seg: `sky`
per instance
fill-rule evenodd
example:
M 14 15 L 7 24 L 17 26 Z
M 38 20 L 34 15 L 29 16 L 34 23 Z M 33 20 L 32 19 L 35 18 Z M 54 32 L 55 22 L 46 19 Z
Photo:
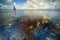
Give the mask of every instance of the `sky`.
M 9 5 L 10 5 L 12 0 L 0 0 L 0 4 Z
M 10 8 L 9 7 L 11 8 L 11 6 L 8 7 L 8 5 L 14 5 L 12 4 L 16 3 L 16 7 L 17 9 L 21 8 L 25 9 L 23 8 L 39 8 L 37 9 L 41 8 L 45 8 L 43 9 L 50 8 L 60 8 L 60 3 L 59 5 L 60 1 L 60 0 L 51 1 L 49 0 L 29 0 L 31 1 L 27 0 L 0 0 L 0 4 L 4 4 L 3 8 L 4 7 L 8 8 L 6 7 Z
M 0 4 L 5 4 L 5 5 L 16 2 L 18 4 L 22 4 L 27 2 L 27 0 L 0 0 Z
M 13 0 L 13 2 L 16 2 L 18 4 L 22 4 L 27 2 L 27 0 L 20 0 L 16 1 L 18 0 Z

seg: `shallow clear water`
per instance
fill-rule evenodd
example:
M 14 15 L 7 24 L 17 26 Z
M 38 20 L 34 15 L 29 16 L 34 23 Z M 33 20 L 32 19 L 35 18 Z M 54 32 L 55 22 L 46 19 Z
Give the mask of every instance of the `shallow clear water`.
M 6 39 L 4 40 L 16 40 L 14 39 L 20 40 L 21 38 L 21 40 L 25 38 L 25 36 L 21 37 L 20 34 L 21 31 L 19 31 L 20 29 L 16 26 L 18 26 L 16 21 L 16 24 L 12 24 L 12 26 L 7 25 L 9 26 L 4 26 L 5 23 L 6 25 L 6 21 L 7 22 L 14 20 L 15 20 L 15 16 L 18 15 L 18 17 L 22 17 L 22 18 L 28 15 L 30 16 L 31 15 L 39 17 L 42 15 L 46 15 L 54 19 L 53 22 L 58 23 L 60 23 L 60 9 L 53 10 L 55 9 L 51 10 L 53 9 L 49 10 L 48 9 L 44 10 L 40 9 L 42 10 L 30 10 L 24 9 L 26 10 L 21 10 L 17 9 L 16 11 L 9 9 L 1 9 L 0 12 L 0 18 L 1 22 L 0 20 L 0 39 L 2 40 Z M 3 24 L 3 26 L 1 26 L 2 24 Z M 21 27 L 23 26 L 21 25 L 20 25 Z M 21 34 L 25 35 L 22 33 L 21 33 Z

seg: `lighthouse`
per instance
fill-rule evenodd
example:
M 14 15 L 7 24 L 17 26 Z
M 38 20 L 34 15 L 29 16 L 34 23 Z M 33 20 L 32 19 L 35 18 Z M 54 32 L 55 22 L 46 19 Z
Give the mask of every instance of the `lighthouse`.
M 15 8 L 16 4 L 14 1 L 13 11 L 14 10 L 16 10 L 16 6 Z
M 14 2 L 13 9 L 15 17 L 19 17 L 18 16 L 16 12 L 16 2 Z
M 14 5 L 13 10 L 16 10 L 15 6 Z

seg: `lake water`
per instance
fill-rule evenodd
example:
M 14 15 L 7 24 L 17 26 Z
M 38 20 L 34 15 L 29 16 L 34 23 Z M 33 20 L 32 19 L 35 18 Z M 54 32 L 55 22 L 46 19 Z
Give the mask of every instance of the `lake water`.
M 52 18 L 54 18 L 54 22 L 60 23 L 60 9 L 42 9 L 36 10 L 38 9 L 33 10 L 35 9 L 31 10 L 32 9 L 28 10 L 30 9 L 18 9 L 14 11 L 15 10 L 9 9 L 1 9 L 0 12 L 0 18 L 1 22 L 0 23 L 3 23 L 4 22 L 12 19 L 16 16 L 20 17 L 24 16 L 28 16 L 26 15 L 34 17 L 37 16 L 37 18 L 41 16 L 42 15 L 46 15 Z
M 2 26 L 1 28 L 1 25 L 3 25 L 10 21 L 11 19 L 11 21 L 15 19 L 16 18 L 20 17 L 24 18 L 26 16 L 32 17 L 30 16 L 38 18 L 39 17 L 43 15 L 46 15 L 54 19 L 55 20 L 51 20 L 55 23 L 60 23 L 60 9 L 47 9 L 41 10 L 43 9 L 38 10 L 34 10 L 33 8 L 33 10 L 29 10 L 25 9 L 24 10 L 22 9 L 18 9 L 14 11 L 15 10 L 9 9 L 1 9 L 0 12 L 0 39 L 3 40 L 22 40 L 26 37 L 25 36 L 21 37 L 21 34 L 25 35 L 22 33 L 20 34 L 21 31 L 18 30 L 21 30 L 16 27 L 19 26 L 14 24 L 14 26 L 8 26 L 10 25 L 6 26 Z M 12 23 L 12 25 L 13 25 L 13 24 Z M 20 26 L 21 26 L 21 25 L 20 24 Z

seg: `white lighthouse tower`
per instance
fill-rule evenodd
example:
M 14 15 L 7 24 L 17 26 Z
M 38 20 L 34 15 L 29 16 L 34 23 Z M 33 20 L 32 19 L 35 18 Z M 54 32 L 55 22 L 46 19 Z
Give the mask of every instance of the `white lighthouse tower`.
M 14 2 L 13 8 L 15 16 L 16 18 L 18 16 L 16 12 L 16 2 Z
M 16 10 L 16 6 L 15 8 L 16 4 L 14 1 L 13 11 L 14 10 Z

